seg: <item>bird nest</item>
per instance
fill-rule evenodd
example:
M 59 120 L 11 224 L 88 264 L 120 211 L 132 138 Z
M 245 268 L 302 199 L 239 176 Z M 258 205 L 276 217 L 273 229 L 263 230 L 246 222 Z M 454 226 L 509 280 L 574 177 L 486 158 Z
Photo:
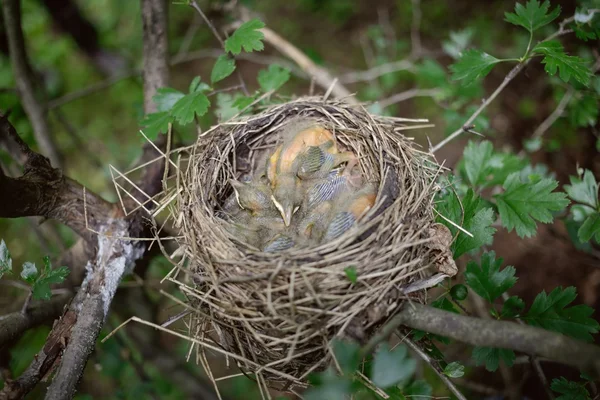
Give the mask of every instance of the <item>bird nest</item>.
M 426 288 L 436 284 L 444 277 L 456 273 L 449 248 L 452 239 L 445 228 L 434 222 L 433 199 L 438 187 L 435 180 L 441 169 L 427 152 L 420 151 L 411 139 L 403 135 L 402 131 L 425 127 L 428 121 L 371 115 L 361 106 L 315 98 L 304 98 L 270 107 L 257 114 L 223 123 L 200 135 L 195 145 L 187 149 L 177 168 L 177 190 L 172 192 L 170 211 L 179 233 L 179 267 L 187 272 L 175 279 L 186 298 L 186 304 L 190 317 L 190 341 L 200 345 L 201 360 L 207 368 L 206 349 L 226 354 L 246 375 L 254 375 L 262 388 L 302 385 L 310 373 L 325 368 L 332 359 L 330 342 L 335 338 L 352 338 L 364 343 L 406 300 L 425 302 Z M 333 241 L 312 246 L 293 248 L 277 253 L 266 253 L 242 242 L 226 228 L 222 215 L 223 204 L 233 194 L 229 179 L 241 179 L 264 165 L 265 154 L 271 154 L 280 141 L 280 132 L 287 124 L 305 118 L 313 119 L 332 133 L 340 147 L 357 155 L 362 175 L 366 180 L 379 183 L 379 192 L 375 204 L 359 223 Z

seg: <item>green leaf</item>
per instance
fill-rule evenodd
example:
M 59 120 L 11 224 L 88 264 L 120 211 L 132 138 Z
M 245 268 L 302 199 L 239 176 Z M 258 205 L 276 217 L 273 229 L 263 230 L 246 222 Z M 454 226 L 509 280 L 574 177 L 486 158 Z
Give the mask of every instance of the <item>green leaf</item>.
M 600 111 L 600 97 L 593 93 L 581 93 L 580 96 L 577 96 L 569 102 L 568 113 L 568 118 L 571 124 L 577 127 L 592 127 L 596 125 Z
M 450 294 L 454 300 L 462 301 L 466 299 L 468 295 L 468 290 L 466 286 L 462 284 L 458 284 L 453 286 L 450 290 Z
M 473 187 L 485 183 L 487 177 L 491 172 L 490 163 L 493 152 L 493 146 L 491 142 L 487 141 L 483 141 L 479 143 L 469 141 L 464 151 L 463 157 L 464 161 L 464 165 L 468 181 L 470 182 Z
M 141 121 L 141 125 L 144 127 L 143 131 L 146 136 L 151 140 L 155 140 L 161 132 L 167 132 L 168 128 L 168 124 L 173 122 L 173 119 L 169 113 L 170 112 L 159 112 L 155 113 L 147 114 L 144 120 Z
M 541 4 L 536 0 L 531 0 L 524 6 L 520 3 L 515 4 L 515 13 L 505 13 L 505 20 L 509 23 L 523 27 L 532 33 L 538 29 L 548 24 L 554 20 L 559 16 L 561 11 L 560 6 L 555 7 L 552 11 L 548 12 L 550 5 L 549 1 L 545 1 Z
M 346 276 L 353 284 L 357 283 L 357 276 L 356 267 L 354 266 L 350 266 L 344 269 Z
M 584 305 L 567 306 L 574 301 L 577 295 L 575 287 L 568 287 L 563 290 L 562 287 L 558 287 L 548 294 L 544 291 L 537 295 L 530 309 L 521 319 L 528 324 L 564 334 L 580 340 L 591 342 L 592 338 L 591 334 L 597 333 L 600 326 L 597 321 L 590 317 L 594 311 L 591 307 Z
M 360 347 L 357 343 L 345 340 L 334 340 L 332 345 L 335 356 L 338 363 L 341 369 L 344 374 L 351 374 L 355 372 L 359 366 L 361 360 L 360 353 Z
M 556 400 L 586 400 L 590 399 L 589 393 L 585 387 L 585 384 L 576 382 L 570 381 L 563 377 L 553 379 L 550 386 L 553 391 L 560 394 L 560 396 L 556 397 Z
M 570 56 L 565 53 L 562 44 L 556 40 L 552 40 L 538 43 L 532 51 L 544 55 L 542 62 L 545 66 L 545 71 L 550 75 L 555 75 L 559 70 L 559 76 L 564 82 L 568 82 L 573 78 L 578 82 L 585 86 L 589 86 L 592 74 L 582 58 L 575 56 Z
M 570 176 L 571 185 L 563 185 L 566 192 L 572 200 L 578 203 L 586 205 L 596 210 L 600 209 L 600 204 L 598 200 L 598 184 L 593 174 L 590 170 L 585 170 L 583 174 L 583 178 L 580 177 Z
M 500 318 L 514 318 L 518 317 L 525 307 L 525 304 L 523 300 L 517 296 L 510 296 L 504 303 L 501 311 Z
M 481 257 L 481 267 L 475 261 L 470 261 L 467 265 L 465 276 L 465 282 L 474 292 L 491 303 L 514 285 L 518 279 L 515 276 L 515 267 L 509 266 L 500 271 L 500 268 L 503 262 L 502 258 L 495 259 L 495 251 L 485 252 Z
M 30 262 L 25 262 L 23 265 L 21 274 L 21 278 L 30 284 L 33 284 L 36 280 L 38 278 L 39 274 L 38 270 L 34 263 Z
M 281 67 L 277 64 L 273 64 L 268 67 L 268 71 L 264 69 L 259 71 L 258 76 L 258 82 L 261 88 L 265 93 L 272 90 L 275 91 L 288 81 L 290 77 L 290 73 L 289 69 Z
M 459 378 L 463 376 L 464 376 L 464 366 L 458 362 L 452 362 L 448 364 L 447 364 L 443 371 L 444 375 L 445 375 L 451 378 Z
M 450 32 L 450 40 L 442 42 L 442 47 L 446 53 L 450 56 L 455 59 L 459 58 L 461 54 L 467 47 L 470 43 L 474 32 L 470 27 L 461 31 L 454 32 Z
M 506 180 L 503 185 L 505 192 L 494 196 L 495 197 L 502 224 L 509 232 L 516 228 L 517 234 L 521 237 L 526 237 L 533 236 L 536 232 L 536 220 L 543 223 L 550 223 L 554 220 L 551 211 L 559 211 L 565 208 L 569 203 L 565 193 L 555 192 L 551 192 L 558 186 L 558 182 L 553 179 L 548 178 L 539 180 L 536 182 L 522 182 L 518 173 L 512 173 Z
M 51 297 L 51 289 L 48 283 L 42 280 L 43 281 L 37 281 L 33 283 L 32 290 L 32 295 L 33 299 L 40 300 L 49 300 Z
M 12 272 L 12 259 L 10 253 L 6 244 L 4 240 L 0 240 L 0 279 L 6 273 Z
M 422 398 L 430 398 L 433 391 L 431 386 L 426 381 L 422 380 L 415 380 L 405 387 L 403 391 L 404 395 L 417 399 Z
M 453 244 L 454 258 L 458 258 L 463 254 L 469 251 L 477 249 L 484 245 L 492 243 L 494 233 L 497 231 L 491 226 L 494 221 L 494 213 L 492 208 L 483 208 L 477 209 L 480 205 L 480 201 L 470 188 L 463 200 L 463 205 L 465 212 L 463 227 L 474 236 L 472 238 L 461 231 Z
M 502 61 L 480 50 L 472 49 L 463 52 L 459 60 L 450 66 L 450 69 L 453 73 L 452 80 L 466 80 L 466 85 L 483 78 L 490 72 L 494 65 Z
M 385 388 L 393 386 L 411 377 L 415 370 L 416 366 L 416 360 L 407 357 L 407 350 L 404 345 L 400 345 L 391 351 L 385 342 L 374 356 L 373 365 L 370 378 L 375 385 L 381 388 Z
M 194 120 L 195 115 L 201 116 L 207 113 L 210 102 L 205 94 L 199 91 L 194 92 L 186 95 L 176 102 L 172 109 L 172 114 L 180 123 L 184 125 L 188 124 Z
M 163 88 L 158 88 L 157 93 L 153 96 L 153 100 L 157 106 L 157 110 L 160 112 L 170 111 L 174 104 L 185 95 L 179 91 L 172 88 L 165 87 Z
M 266 26 L 261 20 L 253 19 L 241 25 L 225 42 L 225 50 L 230 52 L 235 55 L 239 54 L 243 50 L 247 52 L 260 51 L 264 49 L 263 41 L 265 35 L 258 30 L 263 28 Z
M 436 308 L 450 312 L 456 313 L 458 314 L 459 312 L 457 308 L 455 307 L 453 303 L 444 296 L 436 300 L 431 303 L 432 307 Z
M 486 347 L 475 347 L 473 350 L 472 356 L 477 366 L 484 365 L 487 370 L 493 372 L 497 370 L 501 359 L 508 367 L 512 366 L 516 357 L 514 351 L 506 349 L 502 349 Z
M 303 394 L 303 398 L 306 400 L 338 399 L 344 399 L 351 394 L 351 381 L 343 377 L 337 376 L 333 370 L 330 369 L 316 376 L 317 382 L 312 383 L 317 387 L 311 387 Z M 313 376 L 310 377 L 314 380 Z
M 578 231 L 578 237 L 580 242 L 584 243 L 590 241 L 593 236 L 597 242 L 600 242 L 600 213 L 596 212 L 586 218 L 584 222 L 581 226 Z
M 218 57 L 216 61 L 211 73 L 211 81 L 213 84 L 220 81 L 224 79 L 233 73 L 236 69 L 235 60 L 225 54 Z

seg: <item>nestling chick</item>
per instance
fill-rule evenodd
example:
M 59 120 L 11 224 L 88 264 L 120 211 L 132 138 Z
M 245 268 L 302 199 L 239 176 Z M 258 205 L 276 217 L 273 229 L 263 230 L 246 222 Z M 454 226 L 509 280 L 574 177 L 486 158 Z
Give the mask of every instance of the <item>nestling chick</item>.
M 249 211 L 255 213 L 262 210 L 267 210 L 274 207 L 271 200 L 271 191 L 268 185 L 260 183 L 246 183 L 230 179 L 229 181 L 232 186 L 233 187 L 237 202 L 241 208 Z
M 339 237 L 353 226 L 375 203 L 377 192 L 377 186 L 369 183 L 368 185 L 342 204 L 336 211 L 324 235 L 322 242 L 327 242 L 335 239 Z
M 347 174 L 339 175 L 336 173 L 330 173 L 326 178 L 312 182 L 308 188 L 304 197 L 304 202 L 302 206 L 304 210 L 309 211 L 316 207 L 322 202 L 334 200 L 336 199 L 345 192 L 353 190 L 361 185 L 363 179 L 359 176 L 352 176 Z
M 263 249 L 264 252 L 277 252 L 285 250 L 291 248 L 295 245 L 295 241 L 290 237 L 284 234 L 279 234 L 266 244 Z
M 281 213 L 285 226 L 289 226 L 293 215 L 295 213 L 302 202 L 304 192 L 300 180 L 294 175 L 287 174 L 278 177 L 278 185 L 274 187 L 271 199 L 272 202 L 277 209 Z
M 332 153 L 328 150 L 335 146 L 333 142 L 328 142 L 320 146 L 310 146 L 302 153 L 297 158 L 295 168 L 298 177 L 302 179 L 307 179 L 324 178 L 336 167 L 344 162 L 348 162 L 348 171 L 357 163 L 357 159 L 353 152 Z
M 302 218 L 298 224 L 297 229 L 297 234 L 301 241 L 310 244 L 318 243 L 324 232 L 330 219 L 330 213 L 333 206 L 331 201 L 325 201 L 305 213 L 304 209 L 302 213 Z

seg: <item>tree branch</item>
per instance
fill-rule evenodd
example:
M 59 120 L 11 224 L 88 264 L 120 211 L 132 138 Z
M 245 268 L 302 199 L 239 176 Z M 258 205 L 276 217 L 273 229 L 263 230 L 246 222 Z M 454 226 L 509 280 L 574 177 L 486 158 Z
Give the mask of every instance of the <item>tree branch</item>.
M 144 44 L 143 42 L 144 65 L 143 71 L 144 91 L 144 110 L 146 114 L 156 112 L 157 110 L 156 105 L 151 98 L 155 95 L 157 88 L 168 86 L 169 76 L 167 29 L 167 11 L 166 2 L 161 0 L 141 0 L 141 9 Z
M 600 377 L 600 347 L 572 339 L 566 336 L 538 328 L 520 325 L 512 322 L 493 320 L 488 320 L 456 314 L 416 303 L 407 303 L 400 312 L 396 315 L 362 349 L 362 354 L 370 354 L 378 344 L 389 337 L 401 325 L 411 328 L 448 337 L 455 340 L 476 346 L 480 346 L 509 349 L 558 361 L 562 363 L 576 367 L 595 377 Z
M 48 301 L 34 302 L 29 304 L 25 313 L 19 312 L 14 312 L 8 315 L 0 316 L 0 349 L 9 342 L 19 337 L 22 333 L 31 328 L 52 321 L 61 315 L 65 305 L 71 297 L 71 294 L 62 294 L 54 296 Z
M 5 0 L 2 2 L 3 8 L 4 22 L 8 39 L 11 64 L 18 91 L 24 108 L 33 127 L 35 138 L 42 152 L 49 157 L 53 165 L 57 167 L 61 165 L 58 151 L 51 137 L 50 131 L 44 108 L 38 101 L 35 94 L 35 87 L 34 83 L 36 80 L 28 61 L 21 23 L 20 0 Z

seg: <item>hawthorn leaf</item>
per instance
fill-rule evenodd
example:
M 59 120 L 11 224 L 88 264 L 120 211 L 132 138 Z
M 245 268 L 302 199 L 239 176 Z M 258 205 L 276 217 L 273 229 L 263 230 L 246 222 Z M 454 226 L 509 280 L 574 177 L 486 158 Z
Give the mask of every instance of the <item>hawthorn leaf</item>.
M 475 49 L 471 49 L 463 52 L 460 58 L 457 62 L 451 65 L 449 69 L 453 72 L 452 79 L 455 80 L 466 80 L 466 86 L 485 77 L 490 72 L 494 65 L 502 61 L 480 50 Z
M 469 141 L 464 151 L 463 157 L 465 169 L 468 180 L 472 186 L 476 186 L 485 182 L 486 177 L 489 173 L 489 163 L 493 153 L 493 146 L 491 142 L 487 141 L 483 141 L 479 143 Z
M 600 242 L 600 212 L 596 212 L 586 218 L 584 222 L 581 226 L 578 231 L 578 237 L 580 242 L 584 243 L 590 241 L 593 236 L 597 242 Z
M 205 94 L 199 91 L 197 91 L 186 95 L 176 102 L 172 109 L 171 113 L 181 124 L 185 125 L 193 121 L 196 115 L 201 116 L 207 113 L 210 102 Z
M 152 98 L 154 102 L 157 106 L 157 110 L 160 112 L 170 111 L 174 104 L 180 99 L 184 96 L 184 93 L 172 88 L 166 87 L 158 88 L 156 94 Z
M 523 300 L 517 296 L 510 296 L 504 303 L 500 315 L 501 318 L 513 318 L 518 317 L 525 307 L 525 304 Z
M 509 175 L 503 185 L 505 191 L 494 196 L 496 200 L 499 214 L 502 224 L 509 232 L 515 229 L 518 235 L 523 238 L 535 235 L 536 231 L 536 221 L 544 223 L 549 223 L 553 221 L 553 216 L 551 211 L 559 211 L 565 208 L 569 203 L 565 193 L 557 192 L 551 192 L 558 186 L 558 182 L 551 178 L 540 179 L 534 182 L 523 182 L 520 178 L 519 173 L 514 173 Z
M 512 366 L 516 357 L 514 351 L 506 349 L 502 349 L 486 347 L 475 347 L 473 350 L 472 356 L 477 366 L 481 365 L 485 365 L 485 367 L 488 371 L 493 372 L 497 370 L 501 360 L 509 367 L 513 367 Z
M 239 55 L 243 48 L 245 52 L 260 51 L 264 49 L 263 38 L 264 40 L 264 34 L 259 29 L 265 28 L 265 24 L 261 21 L 257 19 L 253 19 L 246 22 L 239 27 L 225 42 L 225 50 L 230 52 L 235 55 Z
M 585 170 L 582 177 L 570 176 L 571 185 L 564 185 L 564 189 L 571 199 L 576 202 L 590 207 L 596 210 L 600 209 L 600 204 L 598 200 L 598 184 L 593 174 L 590 170 Z
M 343 373 L 347 374 L 351 374 L 355 372 L 359 366 L 361 361 L 360 350 L 360 346 L 355 342 L 344 340 L 334 340 L 332 345 L 335 356 L 337 361 L 340 366 Z
M 344 269 L 344 271 L 346 276 L 350 282 L 354 284 L 357 283 L 357 274 L 356 267 L 354 266 L 350 266 Z
M 147 114 L 140 124 L 144 127 L 143 131 L 146 136 L 151 140 L 155 140 L 161 132 L 167 132 L 168 128 L 168 124 L 173 122 L 173 117 L 167 111 Z
M 23 266 L 22 267 L 21 278 L 32 285 L 35 282 L 39 275 L 39 272 L 35 264 L 36 263 L 28 262 L 24 262 Z
M 416 368 L 416 360 L 407 357 L 407 349 L 404 345 L 400 345 L 393 350 L 390 350 L 386 342 L 380 348 L 374 356 L 373 364 L 370 378 L 377 387 L 384 388 L 393 386 L 407 379 L 412 376 Z
M 211 74 L 211 83 L 215 83 L 220 81 L 224 79 L 230 75 L 235 71 L 236 67 L 234 59 L 225 54 L 218 57 L 213 67 Z
M 544 57 L 541 62 L 545 65 L 545 71 L 550 75 L 555 75 L 558 69 L 560 79 L 568 83 L 572 78 L 578 82 L 585 86 L 589 86 L 592 73 L 582 58 L 575 56 L 570 56 L 565 53 L 562 44 L 556 40 L 549 41 L 541 42 L 534 47 L 532 51 L 544 55 Z
M 443 371 L 443 374 L 451 378 L 459 378 L 463 376 L 464 376 L 464 366 L 458 362 L 452 362 L 448 364 L 447 364 Z
M 496 259 L 494 250 L 481 255 L 481 266 L 471 260 L 467 265 L 465 273 L 465 281 L 468 286 L 481 297 L 491 303 L 514 285 L 518 279 L 514 276 L 516 271 L 514 267 L 508 266 L 501 270 L 500 269 L 503 262 L 502 258 Z
M 593 340 L 591 335 L 598 332 L 600 325 L 595 319 L 591 318 L 594 311 L 592 308 L 584 304 L 566 307 L 574 301 L 577 295 L 575 287 L 568 287 L 563 290 L 562 287 L 558 287 L 548 294 L 544 291 L 538 294 L 529 310 L 521 319 L 528 324 L 564 334 L 577 339 L 589 342 Z
M 505 20 L 512 24 L 523 27 L 532 33 L 542 27 L 555 20 L 560 14 L 561 10 L 560 6 L 556 6 L 553 10 L 549 12 L 550 2 L 547 0 L 541 3 L 537 0 L 529 0 L 524 7 L 521 3 L 516 3 L 515 8 L 515 13 L 505 13 Z
M 271 64 L 266 71 L 265 69 L 259 71 L 257 80 L 261 88 L 265 93 L 272 90 L 275 91 L 288 81 L 290 77 L 290 73 L 289 69 L 280 66 L 276 64 Z
M 555 392 L 560 394 L 560 396 L 556 397 L 556 400 L 586 400 L 590 399 L 589 393 L 585 387 L 585 384 L 576 382 L 570 381 L 563 377 L 553 379 L 550 386 L 551 390 Z

